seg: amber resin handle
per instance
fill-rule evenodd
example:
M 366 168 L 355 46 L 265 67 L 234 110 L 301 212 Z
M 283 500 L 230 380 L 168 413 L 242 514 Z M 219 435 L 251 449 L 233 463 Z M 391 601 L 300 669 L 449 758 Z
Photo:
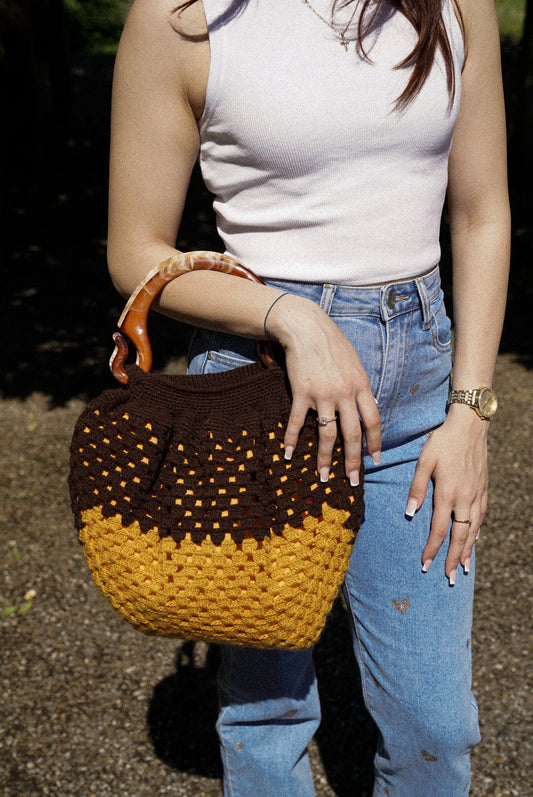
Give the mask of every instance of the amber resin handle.
M 231 275 L 242 277 L 262 285 L 263 281 L 231 256 L 219 253 L 206 251 L 196 251 L 174 255 L 149 272 L 131 295 L 118 322 L 119 331 L 114 334 L 115 347 L 109 363 L 113 375 L 119 382 L 126 384 L 128 380 L 125 365 L 129 349 L 125 335 L 131 340 L 137 351 L 136 363 L 144 372 L 149 372 L 152 365 L 152 352 L 147 330 L 148 314 L 153 302 L 167 284 L 180 275 L 198 269 L 221 271 Z M 271 367 L 274 362 L 271 343 L 261 342 L 258 347 L 261 360 L 266 367 Z

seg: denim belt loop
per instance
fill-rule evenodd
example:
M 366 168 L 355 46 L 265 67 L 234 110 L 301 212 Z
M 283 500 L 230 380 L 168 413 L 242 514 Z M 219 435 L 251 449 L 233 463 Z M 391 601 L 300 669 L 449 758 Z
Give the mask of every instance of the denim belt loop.
M 420 298 L 422 313 L 423 325 L 423 329 L 427 330 L 431 328 L 431 319 L 430 300 L 424 278 L 420 278 L 415 280 L 419 297 Z
M 328 316 L 330 313 L 332 304 L 338 287 L 334 284 L 324 284 L 322 288 L 322 293 L 320 303 L 320 307 Z
M 392 287 L 388 285 L 379 288 L 379 298 L 380 306 L 379 308 L 381 321 L 386 324 L 391 318 L 392 309 L 387 300 L 390 294 Z

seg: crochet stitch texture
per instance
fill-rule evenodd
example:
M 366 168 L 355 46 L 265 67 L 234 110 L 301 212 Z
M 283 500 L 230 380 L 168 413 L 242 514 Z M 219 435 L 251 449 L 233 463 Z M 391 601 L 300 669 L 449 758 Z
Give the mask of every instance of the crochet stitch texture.
M 261 647 L 303 648 L 316 642 L 344 575 L 362 511 L 362 488 L 351 488 L 343 472 L 340 440 L 335 449 L 329 482 L 321 485 L 316 474 L 316 419 L 309 416 L 290 463 L 283 458 L 283 435 L 291 407 L 283 370 L 279 366 L 266 370 L 258 363 L 218 374 L 179 377 L 145 373 L 136 366 L 128 366 L 128 385 L 107 391 L 90 403 L 79 419 L 72 439 L 69 487 L 79 537 L 96 585 L 125 619 L 144 633 Z

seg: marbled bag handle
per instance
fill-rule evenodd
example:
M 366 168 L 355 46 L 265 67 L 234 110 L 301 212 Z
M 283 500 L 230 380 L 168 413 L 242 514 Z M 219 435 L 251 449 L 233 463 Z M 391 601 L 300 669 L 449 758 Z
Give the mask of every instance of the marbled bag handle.
M 153 302 L 166 285 L 180 275 L 193 270 L 203 269 L 220 271 L 231 275 L 243 277 L 259 284 L 263 284 L 261 279 L 231 256 L 219 253 L 206 251 L 193 251 L 172 256 L 148 273 L 131 295 L 118 322 L 119 332 L 114 333 L 115 348 L 109 363 L 113 375 L 120 382 L 126 385 L 128 378 L 124 365 L 128 354 L 128 344 L 122 332 L 131 340 L 137 351 L 136 363 L 144 372 L 149 372 L 152 365 L 152 352 L 147 329 L 148 314 Z M 266 367 L 271 367 L 274 363 L 271 343 L 262 341 L 258 346 L 260 359 Z

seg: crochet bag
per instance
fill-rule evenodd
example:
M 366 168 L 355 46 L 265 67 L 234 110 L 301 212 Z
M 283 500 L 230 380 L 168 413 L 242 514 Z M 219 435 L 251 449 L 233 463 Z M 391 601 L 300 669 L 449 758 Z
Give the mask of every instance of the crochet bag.
M 262 344 L 261 361 L 223 373 L 191 376 L 151 374 L 151 351 L 146 328 L 149 306 L 167 282 L 192 269 L 215 269 L 261 282 L 230 256 L 196 251 L 172 257 L 148 275 L 129 299 L 118 325 L 137 347 L 137 364 L 124 365 L 129 348 L 121 332 L 114 333 L 116 347 L 109 365 L 122 386 L 106 391 L 89 403 L 77 422 L 72 440 L 69 487 L 79 538 L 96 585 L 122 617 L 143 633 L 267 648 L 306 648 L 316 641 L 342 582 L 362 510 L 362 488 L 352 488 L 343 472 L 340 440 L 335 447 L 329 483 L 321 484 L 316 475 L 317 420 L 310 413 L 290 463 L 283 457 L 283 437 L 291 406 L 285 373 Z

